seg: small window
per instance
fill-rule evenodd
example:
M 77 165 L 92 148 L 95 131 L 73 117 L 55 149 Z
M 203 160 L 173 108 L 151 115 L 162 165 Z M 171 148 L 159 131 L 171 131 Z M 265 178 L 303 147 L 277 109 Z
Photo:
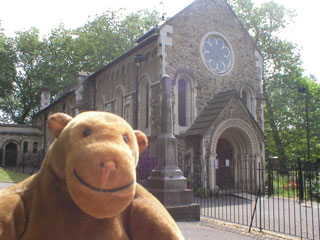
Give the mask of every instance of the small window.
M 28 142 L 24 142 L 23 145 L 23 153 L 27 153 L 28 151 Z
M 38 151 L 38 142 L 34 142 L 33 145 L 33 153 L 37 153 Z
M 118 90 L 117 90 L 115 99 L 116 101 L 116 114 L 122 117 L 123 117 L 123 113 L 124 101 L 123 93 L 121 89 L 122 88 L 118 88 Z
M 242 100 L 245 106 L 248 107 L 248 104 L 247 95 L 246 91 L 242 91 Z
M 256 104 L 255 99 L 254 92 L 251 87 L 247 86 L 243 86 L 241 90 L 241 98 L 243 103 L 255 119 L 255 113 Z

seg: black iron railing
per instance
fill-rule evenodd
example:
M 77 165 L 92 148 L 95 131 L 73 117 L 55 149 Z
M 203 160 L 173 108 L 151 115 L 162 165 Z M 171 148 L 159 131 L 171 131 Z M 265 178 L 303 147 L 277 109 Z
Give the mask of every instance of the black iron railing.
M 248 232 L 253 227 L 261 230 L 267 230 L 308 239 L 320 239 L 320 179 L 319 168 L 314 164 L 305 164 L 288 166 L 284 169 L 277 166 L 267 166 L 248 163 L 244 163 L 231 167 L 231 177 L 234 181 L 233 185 L 227 184 L 224 186 L 222 184 L 212 191 L 201 191 L 205 193 L 195 198 L 195 202 L 200 204 L 201 208 L 201 215 L 204 216 L 234 223 L 248 226 Z M 225 174 L 225 179 L 230 178 L 230 168 Z
M 6 169 L 8 169 L 12 171 L 20 172 L 29 174 L 33 174 L 34 173 L 39 169 L 44 158 L 44 154 L 43 151 L 34 152 L 12 151 L 3 151 L 2 154 L 2 158 L 0 162 L 0 166 Z

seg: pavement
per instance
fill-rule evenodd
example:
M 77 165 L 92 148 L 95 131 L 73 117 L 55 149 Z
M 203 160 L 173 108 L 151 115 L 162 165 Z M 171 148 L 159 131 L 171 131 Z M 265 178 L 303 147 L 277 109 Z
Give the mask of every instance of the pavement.
M 268 232 L 259 232 L 258 230 L 252 229 L 249 234 L 247 226 L 240 226 L 238 225 L 207 218 L 201 218 L 201 221 L 191 222 L 177 222 L 178 225 L 186 240 L 205 240 L 218 239 L 225 240 L 223 239 L 242 240 L 247 240 L 258 239 L 263 240 L 284 239 L 282 240 L 289 239 L 299 239 L 297 238 L 280 235 L 274 233 Z
M 188 222 L 177 222 L 177 223 L 185 238 L 185 240 L 202 240 L 221 239 L 244 240 L 259 239 L 263 240 L 280 239 L 290 239 L 283 236 L 278 235 L 274 235 L 270 233 L 259 232 L 254 230 L 251 231 L 251 233 L 248 233 L 248 227 L 244 226 L 241 226 L 211 219 L 202 217 L 200 221 Z M 0 183 L 0 189 L 10 186 L 13 183 Z

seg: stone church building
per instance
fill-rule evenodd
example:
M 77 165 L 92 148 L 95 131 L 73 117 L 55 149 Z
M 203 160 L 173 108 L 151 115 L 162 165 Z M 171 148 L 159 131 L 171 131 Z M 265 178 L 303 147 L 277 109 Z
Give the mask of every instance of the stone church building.
M 47 118 L 54 112 L 65 112 L 73 116 L 83 111 L 94 110 L 113 112 L 125 118 L 132 126 L 145 132 L 151 144 L 141 157 L 139 166 L 142 170 L 138 174 L 141 179 L 146 178 L 156 163 L 155 142 L 160 130 L 161 81 L 166 76 L 171 79 L 172 113 L 173 130 L 178 142 L 178 154 L 179 166 L 183 171 L 189 182 L 195 188 L 207 187 L 214 191 L 242 184 L 253 178 L 252 166 L 264 162 L 264 129 L 262 75 L 263 58 L 259 50 L 241 23 L 225 0 L 195 0 L 194 2 L 161 25 L 154 28 L 137 40 L 136 46 L 101 69 L 89 75 L 79 73 L 79 85 L 59 97 L 47 106 L 44 102 L 49 98 L 49 91 L 43 93 L 42 109 L 33 118 L 33 126 L 42 130 L 39 140 L 42 149 L 46 149 L 52 140 L 46 125 Z M 242 166 L 248 166 L 247 170 L 238 171 Z

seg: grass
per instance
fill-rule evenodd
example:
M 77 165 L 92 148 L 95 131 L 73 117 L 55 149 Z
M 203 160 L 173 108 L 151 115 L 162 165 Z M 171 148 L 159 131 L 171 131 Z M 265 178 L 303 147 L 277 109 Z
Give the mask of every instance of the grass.
M 25 174 L 20 173 L 16 173 L 11 171 L 0 168 L 0 182 L 10 182 L 14 183 L 15 182 L 20 182 L 30 176 Z

